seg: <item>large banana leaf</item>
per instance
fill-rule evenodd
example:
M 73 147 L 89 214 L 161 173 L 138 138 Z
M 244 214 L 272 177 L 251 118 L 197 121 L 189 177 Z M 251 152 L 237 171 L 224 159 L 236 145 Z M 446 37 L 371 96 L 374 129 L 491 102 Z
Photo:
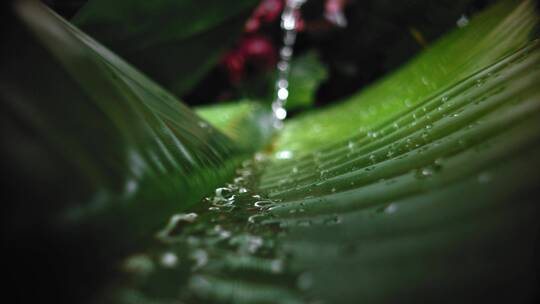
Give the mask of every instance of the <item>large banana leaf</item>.
M 20 1 L 16 11 L 26 29 L 13 32 L 32 47 L 16 46 L 30 66 L 40 66 L 31 77 L 16 68 L 22 63 L 2 54 L 2 65 L 8 67 L 0 79 L 2 98 L 9 112 L 3 122 L 11 130 L 5 133 L 13 152 L 4 158 L 14 162 L 15 183 L 27 183 L 31 171 L 67 173 L 81 187 L 100 181 L 85 191 L 71 189 L 79 201 L 98 193 L 91 208 L 69 208 L 74 200 L 58 189 L 63 180 L 53 176 L 42 188 L 55 194 L 70 210 L 71 227 L 81 229 L 84 223 L 94 223 L 80 243 L 108 251 L 78 262 L 79 277 L 91 265 L 108 260 L 109 250 L 127 242 L 126 257 L 116 268 L 107 288 L 95 289 L 91 296 L 80 293 L 96 286 L 71 290 L 72 296 L 106 303 L 281 303 L 508 302 L 528 302 L 535 297 L 538 233 L 540 162 L 540 45 L 531 34 L 539 19 L 532 2 L 504 0 L 473 19 L 465 29 L 457 29 L 395 73 L 339 105 L 288 121 L 273 145 L 240 166 L 235 177 L 224 183 L 238 160 L 258 147 L 262 140 L 245 140 L 267 134 L 255 106 L 246 103 L 199 109 L 199 113 L 224 133 L 212 128 L 187 109 L 169 107 L 163 91 L 111 53 L 40 6 Z M 172 166 L 169 171 L 159 170 L 131 198 L 124 188 L 105 183 L 108 171 L 132 176 L 128 169 L 111 169 L 105 164 L 122 164 L 124 148 L 134 146 L 136 151 L 152 151 L 171 146 L 160 160 L 194 165 L 191 171 Z M 147 140 L 164 137 L 146 115 L 164 120 L 165 114 L 174 115 L 169 122 L 181 129 L 176 136 L 182 147 Z M 23 222 L 21 210 L 9 225 L 14 244 L 18 238 L 36 240 L 36 236 L 10 228 L 40 221 L 37 215 Z M 220 183 L 213 194 L 188 208 L 170 206 L 193 190 L 195 198 Z M 186 160 L 182 146 L 198 156 L 195 164 Z M 71 108 L 49 106 L 68 100 L 76 104 Z M 98 242 L 87 236 L 102 234 L 109 242 Z M 141 109 L 140 116 L 130 115 L 130 107 Z M 108 214 L 103 206 L 121 205 Z M 36 173 L 36 184 L 49 178 Z M 159 162 L 149 156 L 142 164 Z M 164 225 L 151 231 L 160 218 Z M 157 89 L 161 98 L 151 98 Z M 259 127 L 259 131 L 243 132 Z

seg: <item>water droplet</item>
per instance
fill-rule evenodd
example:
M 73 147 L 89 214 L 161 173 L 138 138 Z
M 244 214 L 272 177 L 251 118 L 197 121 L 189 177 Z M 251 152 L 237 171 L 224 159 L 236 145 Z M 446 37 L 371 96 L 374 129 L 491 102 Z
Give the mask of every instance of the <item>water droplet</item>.
M 422 168 L 420 171 L 421 176 L 424 177 L 429 177 L 433 175 L 434 171 L 430 168 Z
M 255 214 L 248 217 L 248 223 L 252 224 L 256 224 L 260 223 L 264 220 L 268 218 L 268 216 L 264 214 Z
M 166 267 L 167 268 L 172 268 L 176 266 L 178 262 L 178 258 L 176 254 L 172 252 L 164 252 L 166 253 L 162 254 L 160 261 L 162 266 Z
M 245 183 L 245 178 L 243 177 L 236 177 L 233 181 L 234 183 L 238 185 L 238 184 L 242 184 Z
M 280 54 L 284 59 L 287 59 L 292 56 L 293 50 L 290 46 L 285 46 L 281 49 Z
M 293 15 L 284 15 L 282 18 L 282 22 L 281 24 L 282 28 L 288 31 L 294 30 L 296 25 L 295 18 Z
M 328 225 L 335 225 L 341 223 L 341 218 L 337 215 L 333 215 L 335 216 L 328 217 L 323 220 L 323 224 Z
M 280 71 L 284 72 L 288 70 L 289 69 L 289 65 L 288 63 L 284 61 L 280 61 L 277 66 Z
M 254 206 L 258 208 L 268 208 L 272 206 L 274 206 L 274 202 L 270 200 L 262 200 L 254 203 Z
M 368 133 L 367 131 L 367 136 L 371 138 L 376 138 L 380 135 L 378 133 L 373 131 L 369 131 Z
M 469 23 L 469 20 L 467 16 L 463 14 L 456 22 L 456 25 L 460 28 L 466 27 Z
M 205 250 L 201 249 L 196 249 L 191 253 L 190 257 L 195 263 L 193 266 L 193 270 L 199 269 L 205 266 L 208 262 L 208 254 Z
M 431 177 L 442 169 L 442 166 L 436 162 L 433 163 L 427 166 L 417 169 L 415 173 L 415 177 L 419 179 L 422 179 Z
M 129 198 L 133 196 L 137 192 L 139 185 L 137 180 L 133 179 L 130 179 L 126 181 L 124 189 L 125 189 L 124 192 L 126 198 Z
M 160 231 L 156 234 L 157 238 L 163 241 L 174 241 L 174 236 L 180 233 L 184 225 L 194 222 L 198 216 L 196 213 L 181 213 L 173 215 L 170 219 L 168 223 L 164 229 Z
M 231 198 L 233 195 L 232 189 L 227 187 L 220 187 L 215 190 L 215 196 L 218 197 L 222 198 L 227 199 Z
M 271 261 L 271 263 L 270 268 L 272 273 L 274 273 L 274 274 L 283 272 L 284 268 L 284 263 L 282 260 L 278 259 Z
M 322 180 L 326 180 L 328 178 L 329 172 L 329 171 L 325 169 L 326 170 L 321 170 L 320 173 L 320 179 Z
M 276 158 L 279 159 L 291 159 L 293 157 L 293 153 L 291 151 L 285 150 L 276 153 Z
M 285 119 L 287 115 L 287 111 L 282 107 L 278 108 L 277 108 L 274 113 L 277 119 L 282 120 L 284 120 Z
M 229 238 L 232 234 L 230 231 L 223 229 L 224 228 L 220 225 L 216 225 L 206 233 L 208 234 L 206 235 L 212 236 L 216 236 L 221 240 Z
M 282 100 L 288 99 L 287 98 L 289 94 L 288 90 L 285 88 L 280 88 L 278 91 L 278 98 Z
M 397 204 L 393 203 L 389 204 L 384 210 L 384 213 L 389 214 L 395 213 L 398 209 L 398 208 Z
M 263 244 L 263 240 L 261 237 L 247 234 L 241 234 L 230 239 L 229 244 L 237 247 L 237 252 L 240 254 L 254 254 Z
M 414 105 L 410 99 L 406 99 L 404 102 L 405 106 L 408 107 L 412 107 Z
M 136 254 L 126 258 L 122 266 L 123 269 L 128 272 L 142 274 L 148 274 L 154 270 L 154 263 L 147 254 Z

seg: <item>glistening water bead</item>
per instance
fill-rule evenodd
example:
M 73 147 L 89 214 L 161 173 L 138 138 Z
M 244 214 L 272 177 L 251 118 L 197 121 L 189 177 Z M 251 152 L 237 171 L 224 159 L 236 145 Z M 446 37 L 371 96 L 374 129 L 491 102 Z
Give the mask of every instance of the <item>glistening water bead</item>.
M 272 104 L 273 115 L 276 120 L 274 125 L 281 128 L 282 122 L 288 114 L 285 108 L 289 94 L 289 84 L 288 80 L 290 71 L 290 60 L 293 54 L 293 47 L 296 40 L 296 35 L 297 19 L 296 21 L 297 12 L 306 0 L 287 0 L 281 16 L 281 27 L 284 32 L 283 41 L 283 45 L 280 51 L 280 59 L 277 65 L 278 75 L 275 87 L 276 97 Z

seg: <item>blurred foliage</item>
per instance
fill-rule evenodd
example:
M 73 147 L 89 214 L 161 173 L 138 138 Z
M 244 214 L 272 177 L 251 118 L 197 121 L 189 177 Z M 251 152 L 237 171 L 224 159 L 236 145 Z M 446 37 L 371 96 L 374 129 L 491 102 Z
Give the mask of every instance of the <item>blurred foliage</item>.
M 320 62 L 319 57 L 315 52 L 309 52 L 296 57 L 292 60 L 289 78 L 289 95 L 286 108 L 290 111 L 296 111 L 308 108 L 314 104 L 316 91 L 321 82 L 325 80 L 327 76 L 327 71 L 325 66 Z M 243 82 L 239 90 L 242 95 L 258 101 L 269 106 L 276 97 L 275 85 L 278 75 L 276 71 L 272 70 L 252 78 Z
M 239 35 L 246 19 L 258 1 L 254 0 L 223 1 L 215 0 L 211 1 L 169 0 L 137 1 L 121 0 L 111 1 L 105 0 L 90 0 L 79 10 L 72 20 L 74 24 L 137 67 L 178 96 L 185 93 L 211 68 L 216 64 L 223 52 L 233 44 Z
M 295 52 L 300 57 L 305 53 L 316 52 L 322 65 L 327 69 L 327 76 L 322 83 L 316 86 L 316 94 L 314 100 L 317 105 L 333 103 L 349 96 L 403 64 L 415 54 L 425 48 L 425 45 L 434 41 L 447 31 L 457 27 L 457 21 L 482 9 L 494 1 L 477 0 L 445 1 L 412 0 L 404 1 L 349 1 L 345 11 L 348 23 L 345 28 L 332 27 L 324 19 L 324 0 L 310 0 L 303 6 L 302 13 L 306 23 L 305 30 L 299 34 Z M 231 100 L 246 97 L 258 99 L 269 94 L 265 93 L 273 89 L 271 78 L 262 72 L 254 72 L 241 84 L 239 89 L 228 81 L 222 67 L 216 67 L 192 90 L 184 97 L 189 104 L 209 103 L 221 99 Z M 277 21 L 264 27 L 257 33 L 272 38 L 276 47 L 282 44 L 282 34 Z M 291 97 L 290 102 L 295 102 Z
M 260 147 L 264 140 L 258 129 L 264 121 L 257 119 L 244 120 L 246 132 L 257 132 L 259 140 L 241 143 L 223 134 L 195 114 L 172 95 L 100 44 L 36 1 L 16 1 L 10 9 L 5 39 L 11 43 L 2 47 L 0 83 L 2 106 L 2 168 L 8 178 L 5 183 L 10 199 L 6 207 L 9 211 L 3 218 L 3 236 L 11 245 L 10 255 L 15 261 L 39 253 L 51 257 L 47 264 L 30 257 L 25 266 L 13 265 L 6 271 L 13 276 L 14 284 L 26 285 L 29 278 L 36 285 L 47 280 L 47 273 L 57 273 L 59 283 L 42 292 L 80 298 L 80 292 L 88 292 L 107 275 L 117 258 L 150 242 L 155 230 L 165 222 L 167 215 L 186 209 L 230 177 L 239 163 Z M 37 277 L 27 277 L 24 267 L 38 273 Z M 70 291 L 60 291 L 62 284 L 70 284 Z M 95 252 L 89 255 L 83 247 L 94 248 Z M 250 109 L 236 116 L 251 115 Z M 46 242 L 55 242 L 51 249 Z
M 469 16 L 483 9 L 489 4 L 496 1 L 482 0 L 464 0 L 456 1 L 448 0 L 438 1 L 420 0 L 386 1 L 350 1 L 345 11 L 348 23 L 346 28 L 327 31 L 309 31 L 300 37 L 300 49 L 317 48 L 321 54 L 323 62 L 330 68 L 328 81 L 324 83 L 318 92 L 317 100 L 318 104 L 327 104 L 349 96 L 403 64 L 413 56 L 448 31 L 457 27 L 457 21 L 463 16 Z M 308 21 L 320 18 L 322 9 L 322 1 L 309 1 L 304 8 L 305 17 Z
M 195 112 L 203 118 L 209 121 L 214 126 L 232 139 L 233 139 L 237 146 L 247 150 L 253 150 L 253 146 L 261 148 L 268 144 L 270 137 L 274 134 L 273 123 L 273 119 L 268 107 L 252 100 L 240 100 L 235 102 L 225 103 L 221 103 L 209 106 L 203 106 L 195 108 Z
M 295 110 L 309 107 L 315 100 L 315 94 L 319 84 L 327 78 L 327 72 L 325 67 L 320 63 L 319 58 L 316 53 L 310 52 L 300 56 L 293 61 L 289 78 L 289 97 L 287 105 L 287 109 L 291 110 Z

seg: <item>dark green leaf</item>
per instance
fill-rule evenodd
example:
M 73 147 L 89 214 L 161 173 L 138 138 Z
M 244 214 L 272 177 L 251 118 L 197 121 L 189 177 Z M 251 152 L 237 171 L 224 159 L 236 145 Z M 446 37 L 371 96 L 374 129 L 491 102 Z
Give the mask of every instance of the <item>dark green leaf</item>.
M 223 52 L 231 46 L 242 32 L 244 23 L 258 1 L 254 0 L 221 1 L 217 0 L 207 1 L 169 0 L 136 1 L 122 0 L 111 1 L 105 0 L 90 0 L 77 14 L 73 19 L 74 23 L 90 35 L 137 67 L 178 96 L 185 93 L 212 67 L 216 64 Z
M 148 243 L 157 229 L 166 222 L 166 215 L 186 209 L 232 176 L 237 165 L 257 148 L 257 143 L 240 143 L 219 131 L 195 114 L 173 96 L 120 58 L 36 1 L 15 1 L 9 16 L 15 24 L 6 31 L 9 44 L 2 47 L 0 81 L 0 94 L 2 102 L 2 156 L 4 172 L 9 176 L 7 187 L 12 198 L 8 204 L 9 218 L 5 220 L 7 239 L 11 240 L 16 258 L 28 252 L 44 250 L 50 247 L 43 241 L 56 242 L 51 250 L 61 250 L 49 262 L 36 265 L 36 272 L 45 274 L 47 266 L 59 273 L 60 283 L 70 280 L 69 273 L 78 267 L 88 267 L 89 276 L 73 282 L 73 294 L 80 288 L 94 288 L 87 283 L 96 281 L 93 275 L 102 276 L 111 270 L 110 263 L 122 255 Z M 99 248 L 90 256 L 82 247 Z M 100 272 L 90 265 L 101 262 Z M 257 130 L 258 123 L 247 129 Z M 250 115 L 249 109 L 242 115 Z
M 291 110 L 309 107 L 315 100 L 315 94 L 320 83 L 326 79 L 327 75 L 326 69 L 320 62 L 316 53 L 311 52 L 303 55 L 293 60 L 289 79 L 289 95 L 287 105 L 287 109 Z

